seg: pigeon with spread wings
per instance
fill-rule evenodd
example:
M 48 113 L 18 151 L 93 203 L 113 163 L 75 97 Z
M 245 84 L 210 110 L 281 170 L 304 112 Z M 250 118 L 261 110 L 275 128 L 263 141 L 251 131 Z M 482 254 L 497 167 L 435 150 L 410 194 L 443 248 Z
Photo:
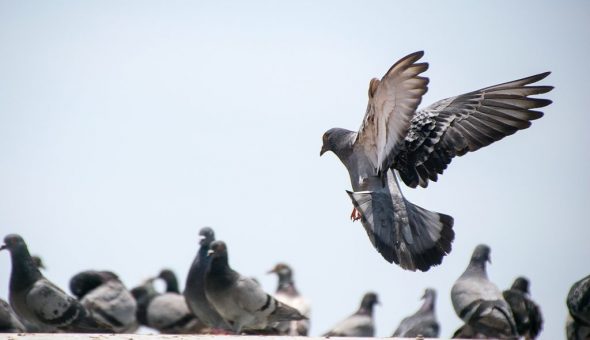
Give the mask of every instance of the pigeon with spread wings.
M 431 266 L 440 264 L 443 257 L 451 251 L 451 244 L 454 238 L 453 217 L 430 211 L 416 205 L 405 199 L 400 190 L 395 169 L 404 183 L 410 187 L 427 186 L 429 181 L 436 181 L 453 158 L 488 145 L 531 125 L 531 120 L 540 118 L 543 114 L 535 109 L 549 105 L 551 100 L 528 97 L 548 92 L 554 87 L 530 85 L 545 78 L 549 72 L 485 88 L 439 101 L 424 109 L 417 111 L 423 95 L 427 90 L 429 79 L 420 75 L 428 69 L 428 63 L 418 62 L 424 52 L 415 52 L 395 63 L 380 80 L 372 79 L 369 86 L 369 103 L 359 132 L 338 128 L 329 129 L 323 136 L 323 144 L 320 155 L 328 151 L 334 152 L 348 170 L 353 191 L 347 191 L 354 206 L 351 218 L 355 220 L 360 219 L 373 245 L 388 262 L 395 262 L 405 269 L 427 271 Z

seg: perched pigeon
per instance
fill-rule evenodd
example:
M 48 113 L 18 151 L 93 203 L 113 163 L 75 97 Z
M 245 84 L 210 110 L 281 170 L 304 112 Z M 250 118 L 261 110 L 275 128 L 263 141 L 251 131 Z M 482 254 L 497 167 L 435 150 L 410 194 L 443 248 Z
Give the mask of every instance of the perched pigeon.
M 373 316 L 373 309 L 374 305 L 379 303 L 377 293 L 369 292 L 363 296 L 359 309 L 355 313 L 343 320 L 322 336 L 333 337 L 373 337 L 375 333 L 375 328 Z
M 403 58 L 392 66 L 381 79 L 372 79 L 369 86 L 369 100 L 365 116 L 358 132 L 337 128 L 329 129 L 323 136 L 323 143 L 320 155 L 328 151 L 334 152 L 348 170 L 353 191 L 348 193 L 355 208 L 351 216 L 352 220 L 360 219 L 374 247 L 389 262 L 394 262 L 405 269 L 426 271 L 432 266 L 441 263 L 443 257 L 451 251 L 451 244 L 454 238 L 453 217 L 429 211 L 411 203 L 401 193 L 397 178 L 393 170 L 397 170 L 404 183 L 413 188 L 419 185 L 426 188 L 429 180 L 435 181 L 455 156 L 461 156 L 468 152 L 477 150 L 531 125 L 530 121 L 542 117 L 542 112 L 531 110 L 549 105 L 551 100 L 528 97 L 551 91 L 552 86 L 526 86 L 546 78 L 549 72 L 482 89 L 439 101 L 424 109 L 416 111 L 427 88 L 428 78 L 419 75 L 427 70 L 429 64 L 417 61 L 423 56 L 423 52 L 415 52 Z
M 451 293 L 451 298 L 455 312 L 461 319 L 477 333 L 483 334 L 489 337 L 504 338 L 513 337 L 517 335 L 516 325 L 509 305 L 504 299 L 501 292 L 494 283 L 488 280 L 486 269 L 486 262 L 490 261 L 490 248 L 486 245 L 478 245 L 472 254 L 470 262 L 463 274 L 457 279 L 452 288 Z
M 503 294 L 504 299 L 508 302 L 514 317 L 519 336 L 523 336 L 527 339 L 535 339 L 539 334 L 542 329 L 543 324 L 543 320 L 540 308 L 537 304 L 530 299 L 529 292 L 529 280 L 523 277 L 518 277 L 514 282 L 510 289 L 504 291 Z
M 417 312 L 410 316 L 403 319 L 398 327 L 393 334 L 392 337 L 412 337 L 435 338 L 439 337 L 440 327 L 435 315 L 435 307 L 436 293 L 435 289 L 427 288 L 423 296 L 424 302 L 421 308 Z
M 2 299 L 0 299 L 0 333 L 16 333 L 25 332 L 26 330 L 23 324 L 19 321 L 17 317 L 8 303 Z
M 566 303 L 571 317 L 566 328 L 567 330 L 568 340 L 575 339 L 575 340 L 590 339 L 590 275 L 589 275 L 573 284 L 567 296 Z
M 93 319 L 85 308 L 74 298 L 68 295 L 62 290 L 43 276 L 32 260 L 25 242 L 21 236 L 11 233 L 4 238 L 4 244 L 0 249 L 7 249 L 11 252 L 12 266 L 9 287 L 9 296 L 10 304 L 14 311 L 27 327 L 40 332 L 52 332 L 61 331 L 83 333 L 96 333 L 113 331 L 106 325 L 100 323 Z
M 108 271 L 101 271 L 87 270 L 77 274 L 70 279 L 70 290 L 80 301 L 83 306 L 99 321 L 110 326 L 115 333 L 133 333 L 137 330 L 138 326 L 136 319 L 136 311 L 137 307 L 135 299 L 120 280 L 116 274 Z
M 304 315 L 307 319 L 297 321 L 281 322 L 277 327 L 279 334 L 283 335 L 298 336 L 307 336 L 309 332 L 311 308 L 309 301 L 299 294 L 293 279 L 293 272 L 290 266 L 283 263 L 279 263 L 271 270 L 268 272 L 277 274 L 278 278 L 278 286 L 274 296 L 279 301 L 297 309 L 302 315 Z
M 214 241 L 210 246 L 209 254 L 211 258 L 211 262 L 205 278 L 206 297 L 236 334 L 240 334 L 244 330 L 264 330 L 278 322 L 305 319 L 296 309 L 283 303 L 264 292 L 260 285 L 250 278 L 241 275 L 229 266 L 227 246 L 223 241 Z
M 156 278 L 151 278 L 139 286 L 132 289 L 131 293 L 137 301 L 137 312 L 136 316 L 139 323 L 146 326 L 157 330 L 163 334 L 200 334 L 205 327 L 190 311 L 183 296 L 180 294 L 167 292 L 163 294 L 156 291 L 153 282 Z
M 199 232 L 199 241 L 200 247 L 190 268 L 187 276 L 184 293 L 185 300 L 189 308 L 196 317 L 211 328 L 229 330 L 230 328 L 216 310 L 212 307 L 205 294 L 205 275 L 210 262 L 210 258 L 207 253 L 210 245 L 215 239 L 214 231 L 208 227 L 204 227 Z

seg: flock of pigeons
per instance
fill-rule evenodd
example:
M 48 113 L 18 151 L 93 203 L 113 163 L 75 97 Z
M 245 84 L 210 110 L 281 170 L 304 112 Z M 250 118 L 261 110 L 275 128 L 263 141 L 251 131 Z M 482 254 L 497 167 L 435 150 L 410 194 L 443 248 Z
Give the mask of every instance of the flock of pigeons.
M 549 76 L 547 72 L 441 100 L 422 110 L 417 110 L 430 80 L 421 74 L 429 68 L 427 63 L 419 62 L 424 52 L 415 52 L 396 62 L 381 79 L 372 79 L 369 86 L 369 102 L 359 132 L 338 128 L 329 129 L 324 135 L 320 155 L 332 150 L 348 170 L 353 191 L 347 191 L 354 207 L 350 218 L 361 221 L 374 247 L 389 262 L 394 262 L 404 269 L 425 271 L 440 263 L 451 250 L 454 220 L 451 216 L 426 210 L 406 200 L 400 191 L 398 176 L 409 187 L 427 187 L 429 181 L 436 181 L 454 157 L 475 151 L 531 125 L 531 121 L 542 117 L 543 113 L 536 110 L 550 104 L 551 100 L 529 97 L 550 92 L 554 87 L 533 84 Z M 6 236 L 2 248 L 10 250 L 12 261 L 10 284 L 10 305 L 3 301 L 0 307 L 0 329 L 16 331 L 47 332 L 134 332 L 141 324 L 165 333 L 273 334 L 308 335 L 310 305 L 296 291 L 290 267 L 280 263 L 271 271 L 279 276 L 279 285 L 274 295 L 266 294 L 255 279 L 240 275 L 229 266 L 227 244 L 214 240 L 213 229 L 202 228 L 200 248 L 188 274 L 185 291 L 181 294 L 174 273 L 164 270 L 159 275 L 128 291 L 115 273 L 107 271 L 86 271 L 73 276 L 69 288 L 76 298 L 70 296 L 43 276 L 21 237 L 14 234 Z M 519 277 L 510 289 L 502 292 L 487 278 L 486 263 L 490 258 L 490 248 L 481 244 L 474 251 L 469 265 L 453 286 L 451 296 L 455 312 L 465 323 L 453 336 L 460 338 L 535 338 L 543 328 L 540 309 L 528 296 L 528 280 Z M 567 299 L 571 317 L 567 329 L 568 339 L 587 339 L 590 335 L 590 277 L 574 284 Z M 437 337 L 440 331 L 434 312 L 436 292 L 426 288 L 423 306 L 413 315 L 404 319 L 393 335 L 400 337 Z M 374 336 L 373 307 L 378 301 L 377 293 L 369 292 L 363 298 L 357 311 L 324 335 L 329 336 Z M 165 293 L 158 293 L 153 284 L 156 278 L 164 280 L 167 286 Z

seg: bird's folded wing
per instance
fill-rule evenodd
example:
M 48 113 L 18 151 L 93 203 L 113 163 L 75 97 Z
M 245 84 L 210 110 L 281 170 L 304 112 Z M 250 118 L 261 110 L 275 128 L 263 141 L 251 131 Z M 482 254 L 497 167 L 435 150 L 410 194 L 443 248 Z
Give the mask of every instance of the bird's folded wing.
M 377 170 L 386 169 L 396 153 L 398 145 L 403 141 L 410 125 L 411 119 L 421 101 L 422 96 L 427 90 L 428 78 L 419 76 L 422 72 L 427 71 L 428 63 L 416 63 L 425 54 L 421 51 L 411 54 L 401 59 L 392 66 L 380 81 L 375 78 L 371 80 L 369 91 L 369 101 L 366 114 L 358 134 L 356 143 L 361 146 Z
M 239 306 L 249 313 L 259 313 L 268 315 L 275 309 L 274 299 L 270 295 L 264 292 L 258 283 L 247 277 L 240 277 L 238 280 L 232 295 Z
M 468 152 L 477 150 L 531 125 L 530 121 L 542 117 L 543 113 L 532 109 L 544 107 L 550 104 L 552 100 L 537 98 L 532 98 L 528 96 L 543 94 L 552 90 L 553 86 L 531 86 L 530 84 L 540 81 L 551 73 L 547 72 L 525 78 L 493 86 L 439 101 L 428 107 L 417 112 L 413 118 L 402 148 L 396 156 L 394 167 L 398 170 L 403 181 L 410 187 L 427 186 L 428 180 L 437 181 L 437 174 L 442 174 L 454 156 L 461 156 Z
M 73 298 L 67 295 L 60 289 L 46 280 L 38 280 L 26 296 L 26 303 L 39 320 L 47 324 L 53 325 L 57 327 L 71 324 L 75 320 L 79 318 L 84 311 L 82 306 Z

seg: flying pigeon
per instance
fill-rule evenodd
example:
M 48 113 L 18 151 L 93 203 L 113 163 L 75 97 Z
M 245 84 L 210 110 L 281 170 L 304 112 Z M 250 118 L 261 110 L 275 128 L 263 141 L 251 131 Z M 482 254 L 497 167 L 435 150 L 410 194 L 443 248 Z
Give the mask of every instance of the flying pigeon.
M 528 97 L 549 92 L 554 87 L 530 85 L 545 78 L 549 72 L 485 88 L 439 101 L 426 108 L 416 111 L 430 79 L 420 75 L 428 69 L 428 63 L 417 61 L 423 56 L 424 52 L 415 52 L 396 62 L 386 73 L 381 80 L 375 78 L 370 81 L 368 94 L 369 100 L 365 116 L 358 132 L 337 128 L 333 128 L 324 133 L 320 155 L 331 150 L 345 166 L 349 174 L 353 191 L 347 191 L 354 207 L 351 219 L 360 219 L 374 247 L 389 263 L 394 262 L 405 269 L 427 271 L 431 266 L 440 264 L 443 257 L 451 251 L 451 244 L 454 238 L 453 217 L 430 211 L 416 205 L 405 199 L 400 190 L 395 169 L 403 182 L 410 187 L 427 187 L 429 180 L 435 181 L 455 156 L 461 156 L 470 151 L 475 151 L 531 125 L 530 121 L 541 117 L 544 113 L 533 110 L 550 104 L 551 100 Z
M 494 283 L 488 280 L 486 269 L 486 262 L 490 262 L 490 248 L 486 245 L 478 245 L 472 254 L 470 262 L 463 274 L 457 279 L 452 288 L 451 293 L 451 298 L 454 309 L 457 315 L 469 326 L 477 333 L 486 335 L 488 337 L 502 338 L 515 337 L 517 333 L 515 322 L 510 307 L 503 297 L 501 292 Z
M 283 335 L 298 336 L 307 336 L 309 332 L 311 308 L 309 301 L 299 294 L 298 290 L 296 289 L 293 277 L 293 271 L 289 265 L 283 263 L 279 263 L 267 273 L 276 273 L 278 277 L 278 286 L 274 296 L 279 301 L 295 308 L 308 319 L 286 322 L 281 322 L 277 327 L 279 334 Z
M 264 330 L 278 322 L 306 319 L 296 309 L 281 302 L 265 292 L 260 285 L 250 278 L 241 275 L 229 266 L 227 246 L 224 242 L 219 240 L 211 243 L 208 253 L 211 257 L 211 262 L 205 280 L 206 297 L 212 305 L 236 334 L 240 334 L 243 330 Z
M 510 289 L 504 291 L 503 296 L 509 305 L 514 317 L 519 336 L 523 336 L 527 339 L 535 339 L 539 334 L 542 329 L 543 324 L 543 320 L 540 308 L 537 304 L 530 299 L 529 286 L 529 280 L 523 277 L 518 277 L 514 282 Z
M 567 296 L 566 302 L 569 312 L 569 318 L 566 329 L 568 338 L 568 340 L 575 340 L 590 339 L 590 275 L 589 275 L 573 284 Z
M 10 306 L 7 302 L 0 298 L 0 333 L 16 333 L 25 332 L 26 330 L 25 326 L 20 322 Z
M 439 324 L 436 319 L 435 310 L 436 290 L 429 288 L 425 290 L 423 297 L 424 302 L 420 309 L 414 314 L 403 319 L 391 337 L 405 337 L 412 338 L 416 337 L 431 338 L 436 338 L 439 336 L 440 328 Z
M 139 326 L 136 320 L 136 315 L 137 305 L 135 299 L 124 285 L 116 274 L 108 271 L 103 271 L 87 270 L 77 274 L 70 279 L 70 290 L 79 300 L 82 305 L 99 321 L 110 326 L 115 333 L 134 333 Z
M 7 249 L 11 253 L 12 267 L 9 286 L 9 298 L 11 307 L 29 330 L 29 323 L 35 331 L 50 333 L 60 331 L 82 333 L 99 333 L 112 331 L 108 326 L 93 319 L 83 305 L 44 277 L 34 263 L 30 255 L 26 243 L 20 235 L 11 234 L 6 236 L 0 250 Z
M 205 329 L 205 325 L 192 314 L 187 305 L 183 295 L 176 293 L 168 292 L 162 294 L 156 291 L 153 282 L 159 277 L 155 277 L 147 280 L 140 285 L 132 289 L 131 293 L 137 302 L 137 312 L 136 317 L 139 323 L 146 326 L 157 330 L 163 334 L 199 334 Z
M 340 322 L 329 331 L 322 336 L 329 337 L 373 337 L 375 333 L 375 328 L 373 316 L 373 309 L 374 305 L 379 303 L 377 293 L 369 292 L 363 296 L 359 309 L 353 314 Z
M 214 329 L 218 329 L 227 330 L 231 329 L 225 322 L 219 313 L 212 307 L 205 294 L 205 275 L 210 262 L 210 257 L 208 256 L 209 246 L 215 239 L 214 231 L 208 227 L 204 227 L 199 232 L 199 249 L 192 263 L 187 276 L 184 293 L 183 292 L 187 305 L 192 312 L 200 320 L 208 326 Z

